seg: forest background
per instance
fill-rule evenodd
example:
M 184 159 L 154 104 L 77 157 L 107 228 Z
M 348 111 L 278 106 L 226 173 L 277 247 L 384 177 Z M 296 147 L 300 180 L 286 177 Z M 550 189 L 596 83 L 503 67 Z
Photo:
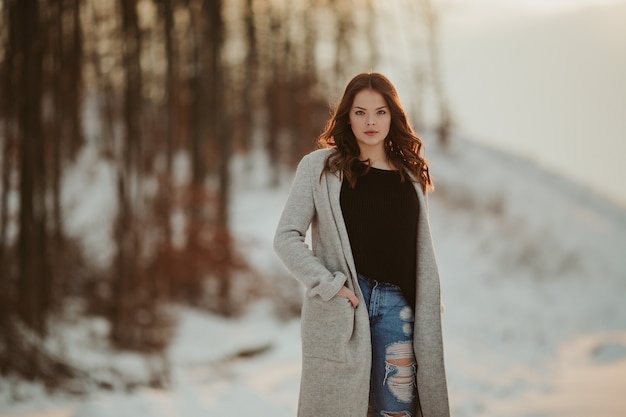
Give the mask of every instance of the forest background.
M 267 290 L 255 285 L 255 273 L 234 242 L 229 223 L 232 158 L 260 150 L 269 156 L 270 183 L 278 185 L 281 172 L 292 169 L 299 158 L 310 150 L 346 80 L 357 72 L 381 66 L 380 16 L 390 12 L 373 0 L 347 2 L 259 0 L 0 0 L 0 373 L 42 382 L 50 388 L 67 386 L 72 381 L 85 380 L 106 388 L 113 384 L 83 371 L 45 347 L 51 321 L 78 314 L 102 317 L 109 324 L 108 340 L 115 349 L 143 352 L 153 358 L 154 368 L 148 380 L 140 383 L 158 387 L 168 383 L 168 365 L 164 353 L 176 325 L 166 306 L 174 303 L 191 305 L 225 316 L 236 316 L 249 301 L 267 295 Z M 409 56 L 402 56 L 403 70 L 412 82 L 412 91 L 404 91 L 415 127 L 433 126 L 442 144 L 448 140 L 451 119 L 439 76 L 437 16 L 429 0 L 407 2 L 403 9 L 416 27 L 405 34 L 405 44 L 411 45 Z M 106 219 L 110 241 L 94 250 L 68 229 L 63 185 L 69 170 L 86 151 L 107 162 L 114 187 L 113 215 Z

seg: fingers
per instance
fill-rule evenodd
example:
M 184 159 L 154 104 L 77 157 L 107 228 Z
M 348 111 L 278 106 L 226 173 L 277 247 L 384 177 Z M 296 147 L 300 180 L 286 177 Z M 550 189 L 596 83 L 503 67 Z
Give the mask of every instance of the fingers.
M 358 306 L 359 302 L 358 298 L 356 296 L 353 291 L 348 290 L 349 292 L 348 298 L 352 304 L 355 309 Z
M 354 292 L 349 289 L 348 287 L 344 286 L 338 291 L 337 296 L 338 296 L 347 298 L 356 309 L 357 305 L 358 307 L 359 301 Z

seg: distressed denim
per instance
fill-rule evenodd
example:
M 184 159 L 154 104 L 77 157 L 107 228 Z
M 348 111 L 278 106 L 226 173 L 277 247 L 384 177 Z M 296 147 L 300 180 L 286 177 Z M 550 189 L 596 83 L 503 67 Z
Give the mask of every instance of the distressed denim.
M 413 325 L 414 317 L 413 310 L 407 303 L 399 287 L 367 278 L 359 274 L 358 279 L 359 285 L 363 294 L 370 318 L 372 353 L 372 363 L 370 385 L 370 408 L 371 416 L 382 417 L 394 416 L 415 417 L 421 415 L 417 413 L 418 402 L 416 384 L 416 363 L 413 347 Z

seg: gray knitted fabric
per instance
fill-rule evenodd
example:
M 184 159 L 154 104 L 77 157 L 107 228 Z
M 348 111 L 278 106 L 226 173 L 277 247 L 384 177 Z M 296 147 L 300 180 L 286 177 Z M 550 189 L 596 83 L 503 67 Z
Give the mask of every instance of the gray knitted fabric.
M 302 310 L 301 325 L 303 361 L 298 412 L 298 417 L 366 417 L 368 406 L 371 354 L 371 345 L 368 313 L 357 282 L 357 277 L 349 241 L 340 206 L 341 178 L 331 174 L 320 175 L 330 149 L 314 151 L 303 158 L 299 166 L 274 237 L 274 249 L 291 274 L 307 288 Z M 420 205 L 417 235 L 417 259 L 414 349 L 418 365 L 417 382 L 421 411 L 424 417 L 450 417 L 442 344 L 439 276 L 431 238 L 426 198 L 417 182 L 415 186 Z M 334 296 L 344 284 L 354 291 L 360 299 L 360 306 L 354 309 L 347 299 Z M 305 244 L 305 235 L 310 227 L 312 248 Z

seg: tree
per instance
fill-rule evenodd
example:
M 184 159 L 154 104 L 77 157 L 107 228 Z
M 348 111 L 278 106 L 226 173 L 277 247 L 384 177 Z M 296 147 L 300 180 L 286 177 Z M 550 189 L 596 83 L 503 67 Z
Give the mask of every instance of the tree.
M 168 325 L 160 306 L 171 301 L 190 303 L 224 314 L 235 314 L 241 297 L 231 290 L 246 269 L 230 231 L 231 163 L 234 153 L 251 150 L 251 137 L 263 138 L 263 148 L 270 154 L 277 184 L 280 166 L 290 166 L 312 147 L 328 113 L 327 93 L 366 59 L 355 53 L 353 39 L 369 20 L 354 19 L 354 8 L 326 0 L 287 2 L 276 0 L 104 0 L 96 2 L 79 0 L 0 0 L 0 86 L 0 264 L 0 370 L 52 381 L 51 375 L 70 376 L 80 374 L 45 350 L 46 324 L 63 313 L 64 302 L 74 297 L 87 302 L 86 313 L 104 315 L 111 324 L 110 338 L 115 346 L 160 355 L 167 342 Z M 81 256 L 81 248 L 66 235 L 68 216 L 62 204 L 64 174 L 85 147 L 97 150 L 99 161 L 114 171 L 116 211 L 110 234 L 114 254 L 103 270 Z M 85 121 L 84 113 L 97 103 L 97 128 Z M 189 177 L 183 181 L 175 161 L 188 161 Z M 336 51 L 325 61 L 319 57 L 320 44 Z M 360 0 L 369 14 L 374 13 L 372 0 Z M 246 53 L 237 55 L 237 47 L 242 45 Z M 180 215 L 184 219 L 178 224 L 172 218 Z M 10 202 L 17 195 L 17 210 Z
M 439 17 L 434 8 L 430 0 L 420 0 L 420 4 L 426 28 L 427 44 L 429 56 L 431 81 L 437 101 L 439 119 L 436 128 L 440 144 L 444 147 L 448 147 L 450 139 L 449 136 L 452 123 L 452 117 L 448 101 L 444 89 L 442 78 L 442 71 L 439 59 L 440 50 L 439 31 Z

